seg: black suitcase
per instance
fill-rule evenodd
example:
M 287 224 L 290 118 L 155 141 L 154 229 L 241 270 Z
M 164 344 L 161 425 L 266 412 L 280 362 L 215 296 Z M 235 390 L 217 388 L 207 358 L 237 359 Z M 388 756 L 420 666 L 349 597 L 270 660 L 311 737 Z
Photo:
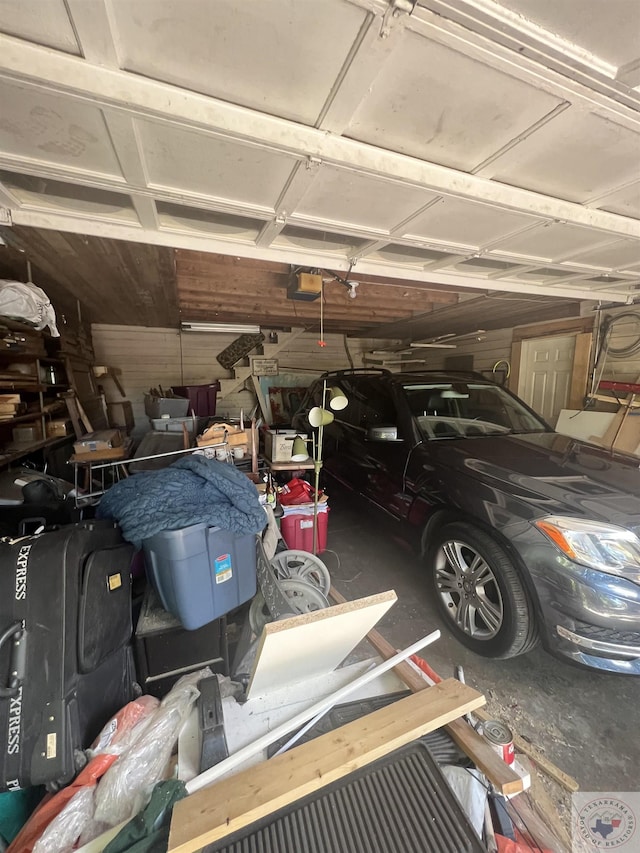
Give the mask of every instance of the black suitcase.
M 9 790 L 46 783 L 52 789 L 72 779 L 81 763 L 82 749 L 88 747 L 108 719 L 135 695 L 135 678 L 130 640 L 132 632 L 130 582 L 130 565 L 134 547 L 124 542 L 116 524 L 110 521 L 86 521 L 21 539 L 0 541 L 0 790 Z

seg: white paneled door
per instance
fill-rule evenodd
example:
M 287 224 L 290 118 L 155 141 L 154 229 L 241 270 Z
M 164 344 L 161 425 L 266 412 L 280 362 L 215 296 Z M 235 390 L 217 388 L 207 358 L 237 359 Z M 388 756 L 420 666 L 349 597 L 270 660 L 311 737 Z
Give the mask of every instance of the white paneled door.
M 575 335 L 567 335 L 532 339 L 523 341 L 522 345 L 520 375 L 518 394 L 521 398 L 552 425 L 556 423 L 560 411 L 568 406 L 571 384 L 575 344 Z

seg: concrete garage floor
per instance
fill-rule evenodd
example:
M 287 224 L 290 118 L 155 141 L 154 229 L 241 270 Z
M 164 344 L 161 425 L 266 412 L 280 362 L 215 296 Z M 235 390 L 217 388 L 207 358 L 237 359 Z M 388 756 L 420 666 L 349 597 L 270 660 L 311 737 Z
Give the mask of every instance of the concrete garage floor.
M 489 712 L 510 722 L 514 730 L 533 744 L 554 763 L 577 780 L 582 791 L 627 792 L 640 790 L 640 739 L 637 732 L 640 719 L 640 678 L 600 674 L 569 665 L 551 656 L 540 647 L 525 656 L 509 660 L 490 660 L 477 656 L 458 643 L 446 630 L 427 591 L 420 559 L 395 540 L 389 524 L 364 502 L 331 482 L 328 486 L 330 506 L 328 550 L 322 557 L 331 572 L 333 583 L 347 598 L 352 599 L 388 589 L 396 590 L 398 601 L 377 627 L 396 648 L 402 648 L 436 628 L 442 629 L 442 638 L 424 650 L 424 657 L 442 677 L 450 677 L 456 664 L 463 665 L 467 683 L 486 694 Z

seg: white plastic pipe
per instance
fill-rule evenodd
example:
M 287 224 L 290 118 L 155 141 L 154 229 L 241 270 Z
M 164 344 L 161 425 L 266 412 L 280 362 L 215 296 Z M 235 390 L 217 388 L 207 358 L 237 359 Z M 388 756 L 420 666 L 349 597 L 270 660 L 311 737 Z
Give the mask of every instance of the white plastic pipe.
M 440 631 L 436 630 L 357 678 L 351 682 L 290 719 L 189 781 L 186 785 L 187 792 L 191 794 L 211 784 L 242 763 L 268 747 L 273 742 L 287 735 L 313 718 L 324 713 L 359 688 L 367 684 L 380 675 L 388 671 L 421 649 L 440 638 Z

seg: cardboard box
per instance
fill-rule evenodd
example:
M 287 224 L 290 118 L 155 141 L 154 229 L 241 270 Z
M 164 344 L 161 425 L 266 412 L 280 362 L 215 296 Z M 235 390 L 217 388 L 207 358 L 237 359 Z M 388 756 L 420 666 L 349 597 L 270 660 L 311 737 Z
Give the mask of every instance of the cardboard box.
M 222 423 L 212 424 L 201 435 L 197 436 L 196 443 L 198 447 L 225 443 L 231 447 L 244 446 L 247 450 L 251 448 L 251 429 L 246 429 L 242 430 L 239 426 Z
M 46 425 L 46 431 L 47 437 L 64 437 L 72 434 L 72 426 L 71 421 L 64 419 L 55 419 L 50 421 Z
M 308 434 L 289 429 L 282 429 L 280 430 L 268 430 L 265 434 L 265 456 L 273 462 L 290 462 L 293 450 L 293 441 L 298 434 L 305 440 Z M 308 445 L 309 452 L 312 445 Z
M 122 435 L 118 429 L 109 429 L 90 433 L 85 436 L 74 443 L 74 452 L 78 455 L 104 452 L 116 448 L 121 447 L 123 443 Z

